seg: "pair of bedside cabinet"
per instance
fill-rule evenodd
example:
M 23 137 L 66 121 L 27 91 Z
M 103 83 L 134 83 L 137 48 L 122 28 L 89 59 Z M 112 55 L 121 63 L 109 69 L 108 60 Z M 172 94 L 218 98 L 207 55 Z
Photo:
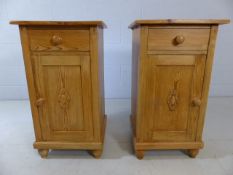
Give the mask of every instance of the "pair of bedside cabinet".
M 219 25 L 229 23 L 229 20 L 138 20 L 129 26 L 133 31 L 132 62 L 132 73 L 131 120 L 133 131 L 134 150 L 137 157 L 142 160 L 145 150 L 164 149 L 185 149 L 190 157 L 195 157 L 203 146 L 202 133 L 207 102 L 217 31 Z M 11 21 L 11 24 L 18 24 L 20 31 L 32 113 L 36 140 L 34 146 L 43 158 L 47 157 L 49 149 L 80 149 L 89 150 L 92 155 L 97 158 L 101 156 L 103 147 L 106 119 L 104 104 L 103 42 L 103 29 L 107 26 L 101 21 L 75 21 L 71 22 L 45 21 Z

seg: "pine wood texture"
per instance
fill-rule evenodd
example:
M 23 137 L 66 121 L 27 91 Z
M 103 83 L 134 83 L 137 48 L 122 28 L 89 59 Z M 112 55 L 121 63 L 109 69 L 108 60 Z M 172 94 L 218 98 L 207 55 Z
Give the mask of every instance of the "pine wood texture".
M 148 30 L 148 50 L 199 50 L 207 50 L 208 46 L 209 37 L 210 29 L 208 28 L 197 28 L 199 29 L 186 28 L 182 29 L 182 28 L 177 29 L 173 28 L 171 29 L 167 28 L 159 29 L 153 28 Z
M 30 38 L 30 49 L 33 51 L 89 51 L 90 49 L 90 33 L 89 28 L 80 28 L 79 30 L 75 29 L 70 29 L 68 30 L 64 28 L 64 30 L 60 28 L 61 29 L 53 29 L 53 30 L 47 27 L 40 30 L 35 28 L 31 28 L 28 31 Z
M 98 27 L 105 28 L 107 27 L 105 23 L 102 21 L 10 21 L 10 24 L 14 24 L 28 26 L 81 26 Z
M 140 159 L 142 159 L 146 150 L 161 149 L 185 149 L 190 157 L 195 157 L 198 153 L 199 149 L 203 148 L 202 133 L 208 97 L 209 86 L 214 53 L 215 42 L 217 34 L 218 25 L 229 22 L 228 20 L 164 20 L 146 21 L 136 21 L 133 26 L 129 26 L 133 29 L 132 78 L 131 122 L 134 134 L 134 147 L 136 156 Z
M 231 21 L 228 19 L 159 19 L 157 20 L 137 20 L 130 24 L 129 28 L 136 28 L 137 26 L 146 25 L 144 26 L 155 25 L 214 25 L 227 24 Z
M 13 24 L 19 24 L 27 79 L 36 139 L 34 146 L 38 151 L 42 158 L 46 158 L 50 149 L 72 149 L 93 150 L 93 156 L 97 158 L 101 156 L 103 147 L 106 119 L 104 106 L 103 51 L 103 29 L 100 22 L 27 22 L 10 22 Z

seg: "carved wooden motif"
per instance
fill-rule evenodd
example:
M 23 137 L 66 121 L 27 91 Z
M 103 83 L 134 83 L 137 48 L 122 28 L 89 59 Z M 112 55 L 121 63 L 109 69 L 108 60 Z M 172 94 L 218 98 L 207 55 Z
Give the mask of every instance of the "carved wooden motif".
M 179 80 L 175 80 L 177 81 L 174 81 L 174 86 L 172 90 L 170 90 L 168 97 L 168 106 L 170 111 L 174 111 L 175 110 L 177 105 L 178 105 L 178 95 L 177 88 Z

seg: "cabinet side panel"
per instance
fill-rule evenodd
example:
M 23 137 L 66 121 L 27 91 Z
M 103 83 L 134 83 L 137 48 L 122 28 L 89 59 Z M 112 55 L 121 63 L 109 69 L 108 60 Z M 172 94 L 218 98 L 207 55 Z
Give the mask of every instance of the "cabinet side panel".
M 105 131 L 105 102 L 104 85 L 104 58 L 103 37 L 103 28 L 98 27 L 98 49 L 99 67 L 99 75 L 100 97 L 100 116 L 101 134 L 101 140 L 105 139 L 104 138 Z
M 140 49 L 140 28 L 134 28 L 132 32 L 132 70 L 131 95 L 131 119 L 133 132 L 135 136 L 137 136 L 137 132 L 136 129 L 138 129 L 136 125 L 137 117 L 137 113 L 138 95 L 137 97 L 138 91 L 138 78 L 139 70 L 138 65 L 139 67 L 138 61 L 139 63 Z
M 147 48 L 148 30 L 148 26 L 141 26 L 140 29 L 140 45 L 139 50 L 138 69 L 138 75 L 137 82 L 138 80 L 137 86 L 138 84 L 137 96 L 138 94 L 137 100 L 138 104 L 137 105 L 137 111 L 136 128 L 137 137 L 136 141 L 139 142 L 143 142 L 144 140 L 144 135 L 145 127 L 149 127 L 146 124 L 145 114 L 148 112 L 147 107 L 145 107 L 148 102 L 145 98 L 145 95 L 150 93 L 147 91 L 147 87 L 150 86 L 150 82 L 147 82 L 145 78 L 146 77 L 147 69 L 148 62 Z
M 21 26 L 19 27 L 20 31 L 20 34 L 22 47 L 24 60 L 26 74 L 28 89 L 30 102 L 32 115 L 33 119 L 34 129 L 35 133 L 36 141 L 41 141 L 43 140 L 41 130 L 40 121 L 38 113 L 38 110 L 35 104 L 37 99 L 37 96 L 35 87 L 35 83 L 33 75 L 32 65 L 29 41 L 27 30 L 27 28 L 23 26 Z
M 103 137 L 102 138 L 104 115 L 104 89 L 103 85 L 104 81 L 103 74 L 103 30 L 96 27 L 91 27 L 90 29 L 91 41 L 90 39 L 91 53 L 91 67 L 92 87 L 92 101 L 94 128 L 94 135 L 95 139 L 97 142 L 101 142 Z
M 213 25 L 211 28 L 210 34 L 210 38 L 209 43 L 207 57 L 205 70 L 204 77 L 203 89 L 202 96 L 202 104 L 200 109 L 200 113 L 198 121 L 197 132 L 196 139 L 197 141 L 201 141 L 202 139 L 202 133 L 204 125 L 204 122 L 206 110 L 208 99 L 209 89 L 211 78 L 212 67 L 214 55 L 216 40 L 218 29 L 218 25 Z

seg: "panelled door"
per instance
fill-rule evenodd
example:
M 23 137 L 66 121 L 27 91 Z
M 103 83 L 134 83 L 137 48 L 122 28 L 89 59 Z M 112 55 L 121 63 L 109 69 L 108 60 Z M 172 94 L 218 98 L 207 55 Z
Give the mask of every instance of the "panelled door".
M 206 55 L 148 55 L 148 57 L 142 61 L 142 75 L 141 79 L 142 83 L 141 96 L 142 100 L 141 117 L 143 127 L 145 131 L 143 137 L 143 141 L 191 141 L 195 140 L 195 136 L 200 105 L 201 105 L 202 91 L 203 80 L 205 67 Z
M 42 130 L 43 139 L 47 141 L 73 141 L 77 142 L 89 141 L 93 139 L 93 133 L 91 89 L 90 57 L 85 55 L 68 54 L 60 53 L 47 54 L 43 53 L 37 53 L 32 56 L 33 59 L 34 77 L 36 85 L 37 98 L 36 105 L 37 105 L 40 118 L 40 123 Z

